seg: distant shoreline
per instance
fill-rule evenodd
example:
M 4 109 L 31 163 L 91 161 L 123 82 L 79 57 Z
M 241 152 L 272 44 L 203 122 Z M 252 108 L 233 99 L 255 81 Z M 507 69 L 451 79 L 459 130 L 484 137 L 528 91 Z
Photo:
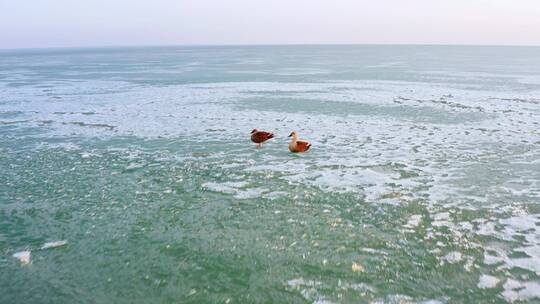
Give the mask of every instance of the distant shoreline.
M 464 44 L 446 44 L 402 43 L 337 43 L 333 44 L 315 43 L 293 43 L 271 44 L 243 44 L 179 44 L 169 45 L 165 44 L 161 45 L 110 45 L 94 46 L 90 45 L 86 46 L 62 46 L 40 47 L 24 47 L 6 48 L 0 47 L 0 52 L 19 51 L 48 50 L 64 50 L 109 49 L 127 49 L 131 48 L 135 49 L 146 48 L 205 48 L 212 47 L 216 48 L 223 47 L 223 48 L 230 47 L 296 47 L 300 46 L 309 47 L 325 47 L 348 46 L 390 46 L 433 47 L 480 47 L 523 48 L 540 48 L 540 45 L 516 45 Z

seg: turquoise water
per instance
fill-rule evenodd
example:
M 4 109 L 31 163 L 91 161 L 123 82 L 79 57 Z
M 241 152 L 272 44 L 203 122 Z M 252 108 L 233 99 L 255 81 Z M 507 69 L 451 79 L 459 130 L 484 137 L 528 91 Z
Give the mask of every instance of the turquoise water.
M 282 46 L 238 47 L 214 47 L 0 50 L 0 303 L 540 303 L 540 48 L 523 47 L 377 46 Z M 294 129 L 314 146 L 308 154 L 294 156 L 287 151 L 288 135 Z M 274 132 L 277 136 L 259 150 L 248 140 L 253 127 Z M 30 261 L 13 255 L 30 250 Z M 68 242 L 44 247 L 45 242 Z

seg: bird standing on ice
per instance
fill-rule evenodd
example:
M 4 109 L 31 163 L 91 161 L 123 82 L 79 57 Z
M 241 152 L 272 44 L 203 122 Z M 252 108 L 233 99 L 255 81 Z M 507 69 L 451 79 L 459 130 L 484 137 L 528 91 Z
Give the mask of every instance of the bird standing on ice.
M 310 143 L 306 141 L 302 141 L 298 140 L 298 134 L 294 131 L 288 136 L 293 138 L 289 146 L 289 150 L 292 152 L 296 153 L 305 152 L 309 150 L 311 146 L 311 144 Z
M 253 129 L 251 132 L 251 141 L 257 144 L 257 148 L 261 148 L 263 143 L 268 140 L 274 137 L 273 133 L 262 131 L 256 130 L 258 129 Z

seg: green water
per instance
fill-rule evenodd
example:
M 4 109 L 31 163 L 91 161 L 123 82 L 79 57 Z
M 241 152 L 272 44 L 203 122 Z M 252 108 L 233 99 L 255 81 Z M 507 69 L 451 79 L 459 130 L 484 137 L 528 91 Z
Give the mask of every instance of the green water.
M 265 47 L 221 47 L 27 50 L 0 51 L 0 303 L 540 303 L 540 48 L 496 47 L 376 46 L 271 46 Z M 311 152 L 294 156 L 287 151 L 288 135 L 293 129 L 313 145 Z M 259 150 L 249 140 L 249 132 L 254 128 L 273 131 L 277 136 Z M 31 250 L 31 263 L 25 265 L 12 254 Z M 65 246 L 41 249 L 46 242 L 67 241 Z

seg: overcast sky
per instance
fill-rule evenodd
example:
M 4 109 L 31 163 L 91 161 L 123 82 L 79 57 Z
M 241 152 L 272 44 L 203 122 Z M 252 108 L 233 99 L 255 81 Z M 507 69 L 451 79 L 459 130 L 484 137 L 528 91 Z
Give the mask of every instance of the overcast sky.
M 540 0 L 295 0 L 80 0 L 0 0 L 0 48 L 99 46 L 209 44 L 331 44 L 335 43 L 356 44 L 372 43 L 379 44 L 478 44 L 501 45 L 540 45 Z

